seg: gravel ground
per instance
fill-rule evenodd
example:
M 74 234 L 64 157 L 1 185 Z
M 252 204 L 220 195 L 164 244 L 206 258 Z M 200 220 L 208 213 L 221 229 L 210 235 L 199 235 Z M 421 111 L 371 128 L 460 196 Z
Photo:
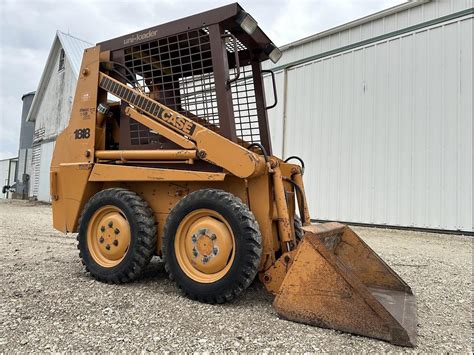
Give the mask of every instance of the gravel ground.
M 223 305 L 205 305 L 184 298 L 167 278 L 162 265 L 154 260 L 141 280 L 127 285 L 109 285 L 96 282 L 86 275 L 78 257 L 75 238 L 54 231 L 51 226 L 51 211 L 50 206 L 21 201 L 0 201 L 0 352 L 57 351 L 122 351 L 127 352 L 158 351 L 177 351 L 318 352 L 397 352 L 414 350 L 393 346 L 385 342 L 280 320 L 271 306 L 272 297 L 256 282 L 236 301 Z M 354 228 L 369 245 L 411 285 L 418 298 L 418 352 L 472 352 L 472 238 L 468 237 L 404 231 L 364 228 Z

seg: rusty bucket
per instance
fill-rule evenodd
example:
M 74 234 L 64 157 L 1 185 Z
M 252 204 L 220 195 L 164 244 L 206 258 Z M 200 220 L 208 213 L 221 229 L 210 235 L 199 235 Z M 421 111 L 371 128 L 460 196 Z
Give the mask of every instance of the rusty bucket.
M 369 247 L 347 226 L 337 223 L 326 223 L 319 225 L 312 225 L 304 227 L 305 234 L 298 248 L 274 300 L 274 306 L 280 316 L 289 320 L 326 328 L 330 328 L 383 340 L 402 346 L 416 346 L 416 300 L 410 287 Z

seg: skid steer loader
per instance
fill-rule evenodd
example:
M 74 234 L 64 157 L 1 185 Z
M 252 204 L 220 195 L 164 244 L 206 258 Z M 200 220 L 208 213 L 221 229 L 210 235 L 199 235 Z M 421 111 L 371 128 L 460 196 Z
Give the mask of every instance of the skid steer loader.
M 54 228 L 64 232 L 78 232 L 78 247 L 83 264 L 93 277 L 103 282 L 122 283 L 137 278 L 154 255 L 162 256 L 170 278 L 190 298 L 209 303 L 223 303 L 239 296 L 257 276 L 270 292 L 275 295 L 274 306 L 281 318 L 381 339 L 403 346 L 415 346 L 416 310 L 415 298 L 409 286 L 389 267 L 348 227 L 338 223 L 312 224 L 303 183 L 304 163 L 295 157 L 284 160 L 272 155 L 267 110 L 276 105 L 274 74 L 261 69 L 262 60 L 279 60 L 281 53 L 259 27 L 256 21 L 236 3 L 216 9 L 100 43 L 84 52 L 69 124 L 57 139 L 50 172 Z M 273 85 L 275 102 L 268 106 L 265 101 L 263 79 L 265 75 Z

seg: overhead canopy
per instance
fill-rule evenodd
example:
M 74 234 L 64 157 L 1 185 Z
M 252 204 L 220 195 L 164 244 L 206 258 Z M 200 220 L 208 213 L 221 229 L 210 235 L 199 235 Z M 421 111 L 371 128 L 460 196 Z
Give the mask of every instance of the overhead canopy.
M 173 21 L 152 27 L 136 32 L 98 43 L 101 47 L 101 51 L 109 50 L 113 51 L 134 45 L 138 45 L 153 40 L 191 30 L 200 29 L 215 24 L 221 24 L 225 29 L 230 28 L 230 30 L 237 38 L 241 42 L 255 54 L 261 62 L 262 61 L 270 58 L 264 49 L 269 45 L 274 45 L 268 36 L 257 26 L 251 35 L 245 32 L 242 28 L 239 22 L 246 13 L 238 3 L 234 3 L 228 5 Z

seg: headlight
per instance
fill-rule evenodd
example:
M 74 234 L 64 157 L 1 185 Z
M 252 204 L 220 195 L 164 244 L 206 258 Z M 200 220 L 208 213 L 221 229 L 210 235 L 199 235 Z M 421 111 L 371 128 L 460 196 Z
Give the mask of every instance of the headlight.
M 245 11 L 241 11 L 236 21 L 247 34 L 251 35 L 254 33 L 258 26 L 258 24 L 253 17 L 246 12 Z
M 270 43 L 266 45 L 264 51 L 268 56 L 273 63 L 277 63 L 281 57 L 282 56 L 282 52 L 280 51 L 278 47 L 277 47 L 272 43 Z

